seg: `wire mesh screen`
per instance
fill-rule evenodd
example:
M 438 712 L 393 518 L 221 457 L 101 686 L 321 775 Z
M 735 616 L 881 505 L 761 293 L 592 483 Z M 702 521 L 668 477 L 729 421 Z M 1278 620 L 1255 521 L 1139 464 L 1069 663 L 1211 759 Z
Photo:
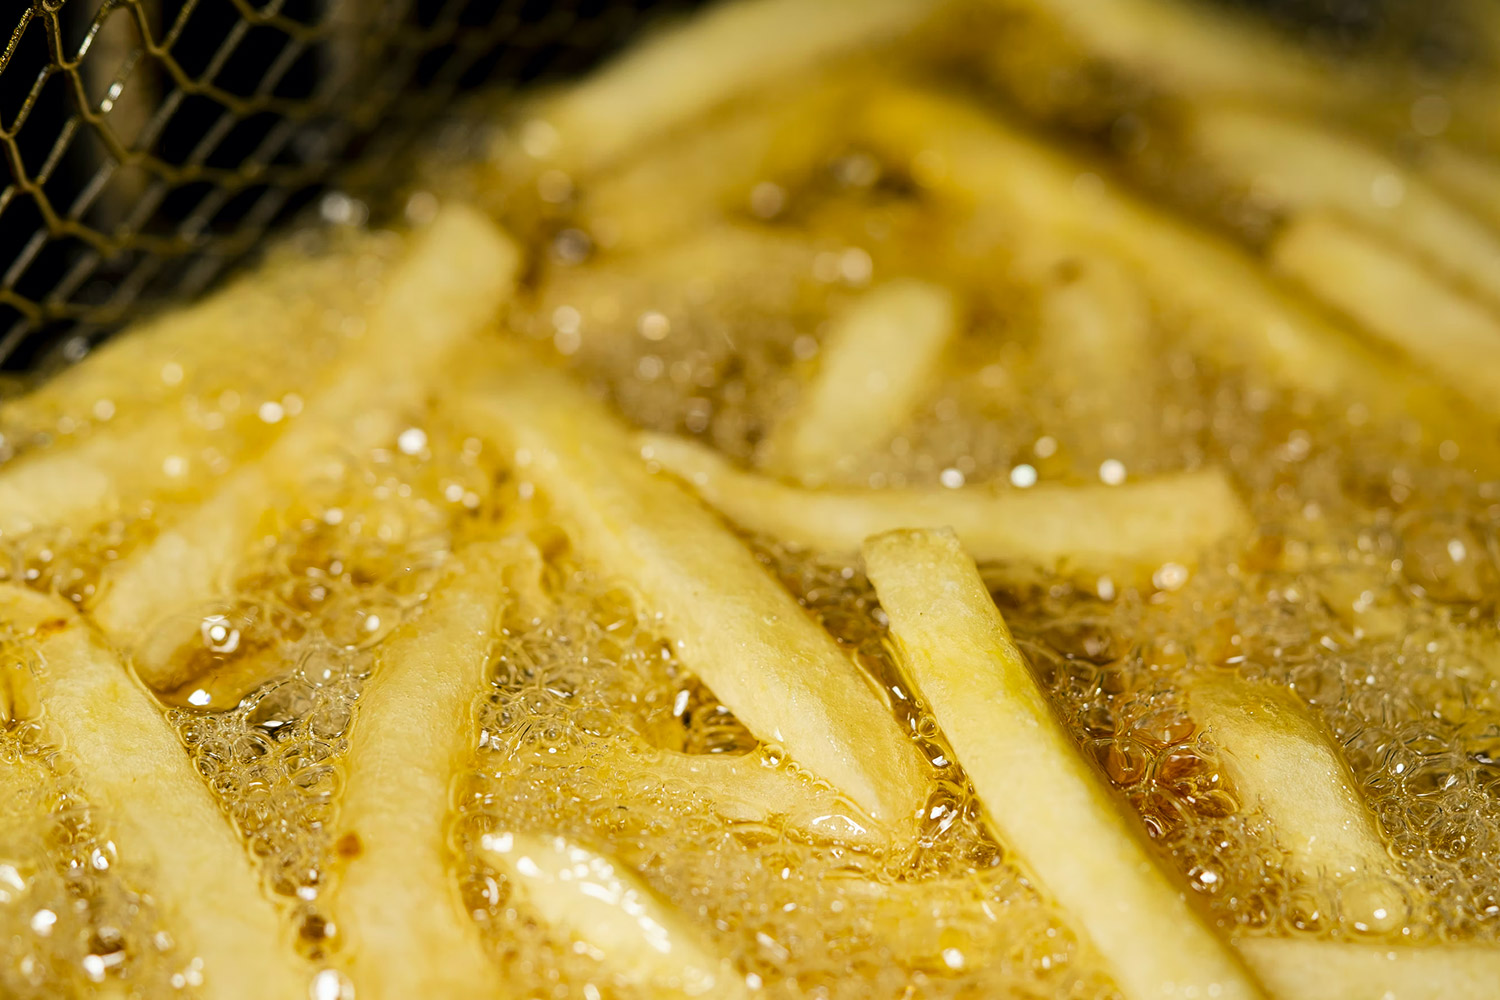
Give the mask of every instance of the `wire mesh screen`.
M 0 366 L 30 368 L 44 352 L 81 353 L 94 338 L 146 307 L 197 293 L 279 219 L 296 209 L 375 133 L 410 127 L 461 90 L 489 80 L 518 84 L 581 70 L 634 35 L 651 15 L 693 5 L 689 0 L 230 0 L 11 0 L 7 8 L 21 7 L 0 60 L 0 133 L 9 174 L 0 197 Z

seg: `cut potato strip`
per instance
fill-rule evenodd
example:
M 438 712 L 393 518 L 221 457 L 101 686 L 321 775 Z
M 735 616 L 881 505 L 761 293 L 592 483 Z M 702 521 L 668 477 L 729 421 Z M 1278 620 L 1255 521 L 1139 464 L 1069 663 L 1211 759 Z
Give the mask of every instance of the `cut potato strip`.
M 1323 884 L 1370 876 L 1378 879 L 1397 875 L 1374 818 L 1357 790 L 1357 783 L 1332 738 L 1290 691 L 1249 682 L 1229 671 L 1195 674 L 1187 683 L 1191 715 L 1222 751 L 1221 763 L 1234 789 L 1249 808 L 1261 809 L 1272 824 L 1276 839 L 1290 854 L 1290 869 L 1302 880 Z
M 1496 302 L 1500 302 L 1500 237 L 1450 202 L 1424 181 L 1375 149 L 1320 122 L 1299 119 L 1253 108 L 1214 107 L 1200 109 L 1191 115 L 1183 133 L 1191 149 L 1214 170 L 1293 214 L 1319 208 L 1336 210 L 1391 241 L 1407 247 Z
M 1482 945 L 1412 946 L 1353 943 L 1306 939 L 1238 938 L 1234 944 L 1278 1000 L 1496 1000 L 1500 997 L 1500 949 Z
M 876 849 L 889 845 L 889 831 L 872 821 L 842 795 L 807 776 L 789 772 L 785 767 L 773 767 L 758 755 L 691 754 L 659 750 L 647 757 L 650 776 L 664 782 L 680 782 L 708 797 L 716 813 L 731 821 L 763 823 L 770 817 L 782 817 L 790 830 L 811 840 L 837 843 L 864 849 Z
M 554 95 L 536 110 L 553 133 L 556 149 L 543 154 L 566 170 L 593 171 L 641 144 L 672 130 L 724 101 L 842 53 L 902 35 L 922 22 L 937 5 L 933 0 L 738 0 L 715 8 L 635 48 L 583 82 Z
M 92 799 L 102 807 L 125 859 L 138 864 L 150 880 L 150 891 L 184 954 L 196 956 L 203 962 L 202 996 L 216 998 L 305 997 L 311 974 L 298 960 L 276 910 L 264 893 L 251 861 L 193 766 L 171 726 L 127 671 L 65 601 L 9 585 L 0 585 L 0 619 L 16 631 L 33 633 L 45 665 L 37 680 L 46 718 Z
M 1271 264 L 1329 304 L 1363 324 L 1368 330 L 1438 374 L 1483 413 L 1500 416 L 1500 317 L 1433 277 L 1420 263 L 1333 216 L 1311 213 L 1292 222 L 1271 247 Z
M 347 856 L 336 898 L 337 923 L 347 939 L 350 971 L 362 997 L 459 996 L 495 975 L 450 874 L 451 860 L 446 836 L 451 777 L 467 762 L 475 742 L 474 705 L 484 689 L 499 604 L 516 599 L 507 581 L 507 570 L 539 564 L 541 556 L 521 537 L 471 545 L 458 554 L 459 565 L 436 589 L 423 613 L 390 640 L 358 703 L 346 766 L 349 778 L 338 821 L 340 852 Z
M 1117 76 L 1104 78 L 1122 91 L 1118 78 L 1147 85 L 1158 94 L 1189 99 L 1242 99 L 1289 110 L 1322 111 L 1342 118 L 1362 120 L 1380 134 L 1409 134 L 1411 102 L 1425 92 L 1398 80 L 1400 63 L 1373 58 L 1330 58 L 1310 46 L 1300 46 L 1282 37 L 1262 19 L 1185 0 L 983 0 L 998 10 L 1025 13 L 1062 32 L 1085 58 L 1073 60 L 1097 75 L 1101 61 Z M 1447 131 L 1494 151 L 1500 103 L 1494 100 L 1493 77 L 1484 71 L 1451 81 L 1442 94 L 1453 110 Z M 999 51 L 993 57 L 997 63 L 1014 59 L 1014 53 Z M 1032 43 L 1030 37 L 1010 38 L 1013 47 Z
M 553 318 L 575 314 L 582 352 L 623 347 L 633 351 L 638 343 L 633 338 L 609 337 L 597 340 L 600 330 L 639 329 L 640 317 L 650 311 L 660 312 L 671 321 L 675 309 L 692 309 L 706 303 L 713 309 L 731 309 L 743 303 L 772 314 L 796 309 L 806 276 L 811 275 L 818 248 L 815 242 L 781 230 L 719 223 L 703 226 L 659 249 L 602 256 L 595 264 L 548 269 L 538 290 L 536 314 Z M 753 287 L 743 281 L 747 272 L 758 276 Z
M 844 792 L 878 821 L 901 825 L 911 822 L 924 799 L 924 765 L 915 747 L 901 732 L 869 680 L 759 564 L 749 550 L 680 486 L 649 473 L 629 433 L 583 392 L 557 373 L 516 363 L 484 381 L 463 400 L 475 428 L 496 434 L 515 451 L 518 476 L 543 492 L 585 556 L 635 587 L 648 611 L 661 616 L 684 661 L 759 739 L 782 745 L 793 759 Z
M 295 495 L 341 451 L 361 454 L 394 440 L 410 411 L 422 406 L 438 380 L 448 357 L 492 319 L 512 289 L 520 262 L 517 248 L 485 218 L 465 206 L 449 206 L 416 238 L 409 257 L 397 268 L 371 320 L 364 341 L 328 387 L 309 402 L 303 415 L 253 464 L 234 474 L 213 496 L 139 552 L 111 569 L 105 593 L 93 615 L 115 643 L 134 652 L 133 665 L 145 681 L 159 691 L 174 689 L 194 678 L 183 675 L 171 641 L 143 650 L 140 640 L 159 620 L 181 617 L 227 587 L 272 497 Z
M 1216 469 L 1176 473 L 1137 483 L 995 491 L 985 487 L 863 490 L 801 489 L 737 469 L 712 450 L 689 440 L 646 433 L 639 437 L 642 454 L 694 487 L 702 498 L 744 529 L 814 550 L 852 557 L 869 535 L 900 528 L 953 528 L 975 558 L 985 561 L 1017 561 L 1092 581 L 1107 575 L 1118 581 L 1145 582 L 1166 563 L 1192 566 L 1207 547 L 1248 531 L 1248 516 L 1225 476 Z
M 1095 58 L 1103 60 L 1166 91 L 1206 97 L 1249 97 L 1293 106 L 1323 103 L 1330 80 L 1326 72 L 1255 20 L 1177 0 L 985 0 L 1001 11 L 1023 11 L 1062 28 Z
M 1028 136 L 960 102 L 922 90 L 896 89 L 871 96 L 861 134 L 888 159 L 910 166 L 918 180 L 962 210 L 994 211 L 1018 224 L 1017 239 L 1065 240 L 1094 247 L 1126 264 L 1170 322 L 1202 354 L 1226 367 L 1254 363 L 1289 385 L 1320 396 L 1358 401 L 1385 418 L 1408 420 L 1423 415 L 1446 435 L 1466 439 L 1471 420 L 1453 409 L 1444 391 L 1401 366 L 1361 347 L 1356 338 L 1280 291 L 1249 256 L 1221 239 L 1178 220 L 1138 200 Z
M 1095 946 L 1122 992 L 1131 1000 L 1202 997 L 1251 998 L 1262 994 L 1233 952 L 1211 930 L 1149 848 L 1145 836 L 1056 719 L 968 555 L 951 531 L 903 531 L 874 536 L 863 547 L 867 571 L 887 616 L 901 666 L 934 715 L 981 800 L 994 831 Z
M 789 190 L 807 179 L 845 141 L 850 110 L 866 77 L 857 72 L 845 72 L 825 80 L 798 80 L 795 89 L 772 93 L 750 105 L 728 110 L 724 117 L 698 126 L 676 138 L 671 145 L 625 163 L 588 181 L 581 189 L 579 213 L 588 230 L 607 251 L 655 247 L 672 254 L 678 240 L 691 240 L 705 225 L 732 215 L 768 218 L 781 214 Z
M 1421 165 L 1423 171 L 1438 186 L 1488 223 L 1493 230 L 1500 231 L 1500 163 L 1449 143 L 1440 143 L 1423 150 Z
M 719 955 L 700 929 L 658 896 L 636 874 L 614 860 L 564 839 L 516 832 L 498 832 L 482 837 L 482 857 L 507 877 L 517 892 L 555 934 L 564 935 L 596 957 L 603 968 L 627 985 L 660 998 L 712 997 L 748 998 L 754 995 L 728 958 Z
M 957 331 L 957 310 L 951 293 L 938 285 L 911 279 L 896 279 L 864 293 L 835 323 L 822 347 L 817 372 L 805 386 L 796 407 L 777 425 L 767 440 L 763 460 L 768 467 L 812 484 L 850 472 L 859 460 L 885 443 L 907 420 L 935 378 L 945 349 Z
M 1151 340 L 1153 319 L 1148 299 L 1128 271 L 1114 260 L 1086 251 L 1046 253 L 1046 267 L 1037 268 L 1041 295 L 1040 322 L 1034 366 L 1050 380 L 1074 418 L 1097 429 L 1105 447 L 1114 449 L 1150 434 L 1147 420 L 1131 419 L 1152 383 L 1154 362 Z
M 58 420 L 100 421 L 100 405 L 107 405 L 100 431 L 152 414 L 159 405 L 188 393 L 210 401 L 228 389 L 242 396 L 295 391 L 332 358 L 343 333 L 329 329 L 329 315 L 363 313 L 356 288 L 364 272 L 361 262 L 377 262 L 383 254 L 374 237 L 364 235 L 341 240 L 333 250 L 315 256 L 292 250 L 273 251 L 259 268 L 198 302 L 132 325 L 83 359 L 44 381 L 34 390 L 0 407 L 0 422 L 6 426 L 51 431 Z

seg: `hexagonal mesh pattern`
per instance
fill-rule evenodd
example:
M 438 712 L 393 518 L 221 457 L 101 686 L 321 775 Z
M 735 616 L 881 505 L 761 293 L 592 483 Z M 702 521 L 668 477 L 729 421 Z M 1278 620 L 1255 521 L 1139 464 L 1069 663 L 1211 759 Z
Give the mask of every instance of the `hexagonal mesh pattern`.
M 27 368 L 49 349 L 75 351 L 144 307 L 198 292 L 277 221 L 293 211 L 375 133 L 412 126 L 463 88 L 492 80 L 517 83 L 580 70 L 630 37 L 649 14 L 690 5 L 690 0 L 627 3 L 620 0 L 19 0 L 24 5 L 0 57 L 0 136 L 9 174 L 0 196 L 0 365 Z

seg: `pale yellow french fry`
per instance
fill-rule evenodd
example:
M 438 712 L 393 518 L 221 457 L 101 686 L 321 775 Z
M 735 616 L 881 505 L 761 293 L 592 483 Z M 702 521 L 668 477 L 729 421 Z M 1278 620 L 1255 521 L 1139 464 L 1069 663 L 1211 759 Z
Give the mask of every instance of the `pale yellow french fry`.
M 878 821 L 900 826 L 911 821 L 925 796 L 923 763 L 870 683 L 832 640 L 754 559 L 753 555 L 683 488 L 648 471 L 628 430 L 563 376 L 517 362 L 484 379 L 461 400 L 475 429 L 499 437 L 515 453 L 517 477 L 543 493 L 583 554 L 612 576 L 629 582 L 650 610 L 660 615 L 684 661 L 759 739 L 782 744 L 792 759 L 840 789 Z
M 1410 101 L 1424 92 L 1396 81 L 1396 65 L 1376 59 L 1333 59 L 1317 56 L 1313 47 L 1291 44 L 1261 19 L 1189 0 L 982 0 L 1002 12 L 1022 13 L 1062 32 L 1092 62 L 1102 62 L 1119 75 L 1148 85 L 1156 94 L 1187 99 L 1245 99 L 1289 110 L 1316 110 L 1362 121 L 1383 134 L 1398 134 L 1410 127 Z M 1443 94 L 1454 108 L 1450 130 L 1494 150 L 1500 104 L 1494 100 L 1494 78 L 1486 74 L 1450 84 Z M 1014 59 L 1012 52 L 996 51 L 995 60 Z M 1010 39 L 1012 46 L 1028 43 L 1024 36 Z
M 1149 397 L 1156 360 L 1151 343 L 1153 320 L 1149 300 L 1129 271 L 1110 258 L 1083 250 L 1046 253 L 1047 264 L 1036 277 L 1041 297 L 1036 353 L 1032 362 L 1040 376 L 1047 379 L 1064 402 L 1070 417 L 1096 430 L 1100 445 L 1107 451 L 1151 434 L 1140 414 L 1141 403 Z
M 856 73 L 843 73 L 827 79 L 799 80 L 795 87 L 782 88 L 675 138 L 670 144 L 649 151 L 587 181 L 580 191 L 578 214 L 588 230 L 607 251 L 658 247 L 669 254 L 681 239 L 691 240 L 704 226 L 732 215 L 767 218 L 780 214 L 792 190 L 842 145 L 850 118 L 848 112 L 860 92 L 863 77 Z
M 1235 947 L 1258 973 L 1276 1000 L 1493 1000 L 1500 997 L 1500 950 L 1491 945 L 1452 945 L 1422 946 L 1352 943 L 1311 939 L 1284 939 L 1264 937 L 1236 938 Z
M 1171 0 L 983 0 L 999 10 L 1025 13 L 1048 21 L 1076 40 L 1091 56 L 1151 82 L 1164 91 L 1204 97 L 1252 97 L 1286 105 L 1322 104 L 1331 85 L 1328 73 L 1314 61 L 1276 37 L 1271 30 L 1252 19 L 1222 9 Z
M 539 553 L 521 537 L 472 544 L 455 556 L 459 563 L 436 589 L 422 614 L 389 641 L 358 702 L 345 769 L 349 776 L 338 819 L 338 844 L 351 856 L 343 866 L 335 900 L 336 923 L 347 936 L 349 972 L 362 997 L 387 998 L 464 996 L 495 974 L 450 875 L 451 859 L 446 837 L 451 777 L 466 763 L 475 742 L 475 704 L 484 689 L 499 606 L 515 599 L 506 577 L 511 570 L 540 562 Z
M 203 996 L 217 998 L 303 997 L 312 974 L 296 956 L 289 933 L 263 890 L 249 857 L 193 767 L 174 730 L 144 690 L 66 601 L 7 584 L 0 586 L 0 617 L 12 630 L 33 635 L 45 664 L 37 680 L 45 715 L 93 801 L 100 806 L 123 856 L 150 880 L 150 892 L 183 952 L 203 960 Z
M 1249 107 L 1198 107 L 1189 116 L 1183 134 L 1191 150 L 1205 161 L 1210 169 L 1273 200 L 1282 211 L 1294 214 L 1316 209 L 1332 209 L 1424 258 L 1494 302 L 1500 302 L 1500 237 L 1440 194 L 1423 179 L 1374 148 L 1328 124 Z
M 924 699 L 985 806 L 987 821 L 1066 916 L 1093 944 L 1122 993 L 1130 1000 L 1201 997 L 1254 998 L 1263 994 L 1232 950 L 1215 935 L 1186 897 L 1186 889 L 1162 867 L 1141 830 L 1054 715 L 968 555 L 949 531 L 898 531 L 875 536 L 864 545 L 865 566 L 887 616 L 902 670 Z
M 1308 214 L 1293 221 L 1277 238 L 1269 251 L 1273 266 L 1307 288 L 1313 294 L 1364 325 L 1372 333 L 1434 371 L 1480 411 L 1492 417 L 1500 415 L 1500 317 L 1437 279 L 1419 262 L 1332 215 Z
M 1289 852 L 1289 869 L 1300 879 L 1325 885 L 1367 876 L 1396 878 L 1396 868 L 1347 765 L 1330 736 L 1290 691 L 1247 681 L 1231 671 L 1197 673 L 1186 682 L 1191 715 L 1221 750 L 1220 764 L 1247 808 L 1262 810 L 1272 825 L 1277 842 Z
M 870 96 L 860 134 L 886 158 L 910 166 L 919 181 L 961 210 L 994 211 L 1016 224 L 1018 241 L 1035 237 L 1087 245 L 1124 263 L 1141 283 L 1170 326 L 1188 338 L 1194 349 L 1217 363 L 1233 367 L 1248 364 L 1261 368 L 1282 382 L 1318 396 L 1359 402 L 1381 417 L 1406 420 L 1420 413 L 1438 433 L 1469 439 L 1470 419 L 1453 409 L 1444 388 L 1412 375 L 1408 368 L 1361 347 L 1356 337 L 1281 291 L 1252 258 L 1223 240 L 1155 209 L 1005 123 L 953 99 L 917 89 L 893 89 Z
M 65 529 L 80 534 L 127 509 L 132 501 L 195 498 L 214 484 L 213 470 L 201 451 L 211 446 L 217 454 L 243 458 L 272 436 L 268 427 L 264 434 L 232 438 L 200 432 L 184 432 L 180 415 L 163 411 L 128 426 L 94 433 L 73 445 L 23 455 L 4 466 L 0 474 L 0 537 L 16 537 L 39 531 Z
M 940 286 L 912 279 L 896 279 L 868 291 L 836 320 L 822 348 L 816 372 L 803 388 L 801 398 L 769 435 L 761 461 L 768 467 L 812 484 L 850 472 L 859 460 L 885 443 L 907 420 L 936 377 L 942 357 L 958 326 L 957 308 L 951 292 Z
M 581 352 L 627 346 L 634 353 L 641 343 L 632 336 L 625 339 L 613 334 L 622 329 L 639 334 L 641 317 L 651 310 L 666 314 L 707 303 L 709 308 L 722 309 L 743 302 L 772 313 L 791 311 L 802 293 L 802 283 L 811 272 L 818 248 L 814 241 L 781 231 L 721 223 L 705 226 L 660 248 L 614 254 L 586 266 L 557 268 L 545 273 L 537 293 L 537 313 L 557 322 L 559 308 L 575 312 Z M 758 276 L 753 286 L 743 280 L 748 272 Z M 611 333 L 602 343 L 593 340 L 603 330 Z M 672 335 L 669 328 L 655 335 Z
M 1421 169 L 1433 182 L 1489 224 L 1492 229 L 1500 231 L 1500 162 L 1449 143 L 1440 143 L 1423 150 Z
M 153 689 L 170 690 L 192 679 L 182 675 L 172 642 L 141 648 L 142 637 L 162 619 L 177 619 L 227 587 L 272 497 L 296 495 L 302 485 L 316 478 L 339 449 L 360 454 L 394 440 L 410 411 L 420 407 L 436 387 L 451 353 L 489 323 L 514 287 L 520 254 L 508 238 L 474 210 L 458 205 L 447 207 L 415 240 L 409 258 L 396 268 L 361 344 L 324 390 L 313 397 L 297 421 L 254 463 L 233 474 L 210 499 L 156 537 L 148 547 L 112 567 L 93 617 L 117 645 L 132 651 L 134 668 Z
M 154 414 L 158 408 L 189 394 L 213 403 L 222 391 L 231 390 L 241 397 L 295 392 L 328 364 L 344 339 L 337 317 L 358 317 L 363 311 L 357 287 L 369 264 L 379 265 L 389 254 L 376 238 L 362 235 L 339 240 L 331 250 L 314 255 L 288 248 L 273 251 L 261 266 L 198 302 L 134 324 L 81 360 L 40 383 L 35 389 L 0 406 L 0 426 L 53 432 L 59 420 L 100 423 L 100 432 Z
M 0 409 L 0 423 L 9 434 L 24 436 L 28 429 L 53 434 L 60 421 L 97 422 L 85 435 L 34 451 L 26 449 L 0 471 L 0 537 L 59 528 L 81 532 L 144 500 L 194 500 L 213 485 L 217 465 L 251 459 L 284 427 L 282 400 L 302 394 L 352 339 L 329 327 L 329 314 L 360 319 L 364 310 L 351 289 L 361 280 L 362 260 L 379 262 L 384 253 L 370 237 L 320 256 L 283 253 L 256 272 L 198 303 L 127 329 L 90 356 Z M 241 415 L 210 428 L 188 415 L 191 400 L 211 410 L 226 392 L 237 398 Z M 259 417 L 257 396 L 274 407 L 272 420 Z
M 848 556 L 855 554 L 867 536 L 900 528 L 952 528 L 977 560 L 1016 561 L 1090 580 L 1106 575 L 1120 582 L 1145 582 L 1166 563 L 1194 566 L 1204 549 L 1248 531 L 1248 515 L 1223 473 L 1213 469 L 1173 474 L 1117 486 L 1097 485 L 994 490 L 987 487 L 878 489 L 802 489 L 738 469 L 703 444 L 663 435 L 639 435 L 641 453 L 692 486 L 704 500 L 744 529 L 813 550 Z
M 768 764 L 758 755 L 691 754 L 661 750 L 646 755 L 646 766 L 653 778 L 666 782 L 680 782 L 708 796 L 716 813 L 730 821 L 763 822 L 769 817 L 784 817 L 789 829 L 802 837 L 822 842 L 832 842 L 868 850 L 889 846 L 889 831 L 872 820 L 834 789 L 819 786 L 814 780 Z
M 641 779 L 667 787 L 682 785 L 707 798 L 716 814 L 729 821 L 762 823 L 773 817 L 781 818 L 796 836 L 868 850 L 884 848 L 890 844 L 889 832 L 836 790 L 800 772 L 787 760 L 774 765 L 762 754 L 694 754 L 653 747 L 641 738 L 626 734 L 631 751 L 616 758 L 618 768 L 639 767 Z M 542 583 L 543 561 L 533 547 L 524 559 L 507 564 L 505 578 L 510 607 L 523 620 L 535 620 L 548 612 L 552 602 Z
M 612 858 L 561 838 L 505 830 L 481 837 L 481 857 L 505 875 L 519 895 L 554 933 L 580 944 L 599 959 L 602 967 L 623 982 L 656 998 L 704 997 L 747 998 L 755 995 L 729 959 L 719 954 L 703 932 L 657 894 L 633 872 Z
M 937 5 L 933 0 L 737 0 L 717 7 L 635 48 L 581 83 L 560 92 L 539 105 L 536 122 L 526 126 L 545 159 L 568 171 L 595 171 L 635 147 L 668 132 L 729 99 L 837 55 L 898 37 L 921 23 Z

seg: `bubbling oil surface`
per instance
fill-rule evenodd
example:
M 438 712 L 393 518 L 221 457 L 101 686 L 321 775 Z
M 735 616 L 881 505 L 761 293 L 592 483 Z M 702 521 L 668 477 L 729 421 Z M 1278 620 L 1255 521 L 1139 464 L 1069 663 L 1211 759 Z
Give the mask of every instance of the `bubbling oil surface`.
M 1164 565 L 1148 587 L 1064 579 L 1012 564 L 981 568 L 1057 714 L 1221 930 L 1386 941 L 1500 941 L 1500 628 L 1500 484 L 1466 472 L 1467 441 L 1424 447 L 1407 427 L 1376 424 L 1364 407 L 1299 397 L 1250 370 L 1222 370 L 1185 348 L 1172 316 L 1150 316 L 1151 365 L 1124 397 L 1072 381 L 1039 360 L 1037 292 L 1016 272 L 1014 235 L 930 203 L 900 166 L 853 146 L 832 152 L 796 191 L 769 178 L 698 237 L 709 255 L 697 270 L 611 249 L 553 177 L 535 191 L 512 192 L 496 213 L 528 242 L 534 270 L 498 335 L 529 341 L 572 370 L 633 426 L 695 436 L 745 465 L 796 396 L 839 311 L 872 284 L 910 274 L 958 286 L 964 326 L 936 386 L 890 443 L 839 473 L 845 485 L 871 487 L 1117 482 L 1204 464 L 1226 469 L 1252 513 L 1253 534 L 1206 555 L 1196 571 Z M 937 725 L 895 667 L 879 606 L 861 568 L 747 537 L 759 560 L 878 682 L 898 719 L 931 764 L 930 798 L 914 843 L 859 850 L 811 838 L 784 817 L 729 815 L 709 792 L 652 769 L 662 753 L 745 757 L 795 775 L 781 748 L 758 743 L 676 655 L 659 619 L 622 581 L 601 577 L 549 519 L 544 498 L 521 497 L 506 480 L 507 457 L 425 410 L 411 413 L 407 432 L 370 453 L 342 455 L 313 489 L 276 500 L 231 592 L 193 612 L 201 681 L 157 694 L 188 755 L 246 844 L 309 960 L 337 966 L 342 941 L 328 902 L 338 861 L 333 829 L 360 692 L 393 628 L 416 619 L 453 548 L 513 513 L 530 511 L 546 558 L 546 608 L 508 611 L 476 709 L 472 757 L 452 781 L 453 875 L 488 950 L 518 996 L 634 996 L 588 948 L 549 929 L 479 849 L 484 835 L 507 828 L 566 835 L 626 865 L 699 926 L 753 984 L 775 997 L 1115 997 L 1110 981 L 1021 865 L 987 832 L 981 808 Z M 135 997 L 193 996 L 199 974 L 150 898 L 151 881 L 69 769 L 41 709 L 1 730 L 0 794 L 0 993 L 23 998 L 89 994 L 105 985 Z M 1370 886 L 1292 882 L 1274 828 L 1232 785 L 1180 694 L 1193 672 L 1229 670 L 1290 688 L 1312 707 L 1342 748 L 1403 878 L 1399 903 Z M 133 499 L 88 537 L 26 537 L 4 546 L 0 576 L 62 593 L 87 610 L 115 563 L 213 486 L 194 495 Z M 161 397 L 204 436 L 203 462 L 248 412 L 295 421 L 274 355 L 238 376 L 228 363 Z M 400 240 L 376 233 L 342 301 L 329 303 L 323 333 L 333 345 L 358 333 L 357 311 L 377 296 Z M 61 451 L 109 418 L 95 407 L 5 431 L 16 456 Z M 0 666 L 26 675 L 46 669 L 22 637 L 7 637 Z

